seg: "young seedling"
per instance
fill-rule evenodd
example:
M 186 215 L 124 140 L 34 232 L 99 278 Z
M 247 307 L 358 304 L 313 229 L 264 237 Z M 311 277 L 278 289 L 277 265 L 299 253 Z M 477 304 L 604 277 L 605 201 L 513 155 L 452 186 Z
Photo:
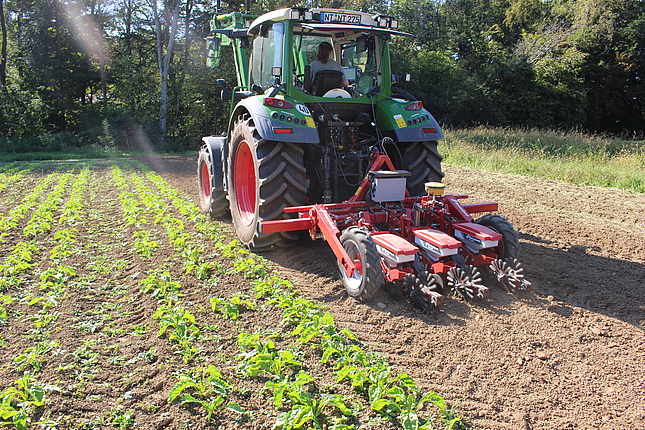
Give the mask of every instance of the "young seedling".
M 288 398 L 292 405 L 291 409 L 278 417 L 275 424 L 275 428 L 279 428 L 283 430 L 287 430 L 304 428 L 308 424 L 317 429 L 323 429 L 326 419 L 323 413 L 324 409 L 328 407 L 333 407 L 340 411 L 344 416 L 353 416 L 354 413 L 345 403 L 342 396 L 338 394 L 333 394 L 317 393 L 310 388 L 314 378 L 300 370 L 294 381 L 288 382 L 288 381 L 273 383 L 267 382 L 267 387 L 274 390 L 274 402 L 277 408 L 281 406 L 285 396 Z
M 227 402 L 228 393 L 230 389 L 230 385 L 223 379 L 220 371 L 213 365 L 208 365 L 210 366 L 197 368 L 187 372 L 179 376 L 177 384 L 172 388 L 169 394 L 168 402 L 171 403 L 179 399 L 180 404 L 194 403 L 203 407 L 207 413 L 207 420 L 210 421 L 220 410 L 227 409 L 241 414 L 246 413 L 236 402 Z
M 237 320 L 242 310 L 256 310 L 256 305 L 249 300 L 248 294 L 241 292 L 234 294 L 229 300 L 214 297 L 210 299 L 211 308 L 214 312 L 222 314 L 226 318 Z
M 28 430 L 31 418 L 39 408 L 43 406 L 45 402 L 45 389 L 34 381 L 29 373 L 26 371 L 22 378 L 15 381 L 14 385 L 0 393 L 0 426 L 13 426 L 19 430 Z

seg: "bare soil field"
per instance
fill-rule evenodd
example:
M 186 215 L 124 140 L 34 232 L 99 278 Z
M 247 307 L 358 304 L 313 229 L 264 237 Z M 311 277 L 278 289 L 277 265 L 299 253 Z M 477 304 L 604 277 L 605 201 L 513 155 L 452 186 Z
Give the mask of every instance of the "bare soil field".
M 8 297 L 6 322 L 0 322 L 0 389 L 7 389 L 27 370 L 43 385 L 49 401 L 33 415 L 34 428 L 172 428 L 271 429 L 279 414 L 263 387 L 265 379 L 240 377 L 233 358 L 239 353 L 238 333 L 275 329 L 285 334 L 279 310 L 245 311 L 238 320 L 224 319 L 211 310 L 210 297 L 226 298 L 252 290 L 251 283 L 213 243 L 233 240 L 227 223 L 212 223 L 219 236 L 210 236 L 146 176 L 129 160 L 94 162 L 87 180 L 77 223 L 53 222 L 50 230 L 30 236 L 26 232 L 38 205 L 29 206 L 17 225 L 6 228 L 0 248 L 0 265 L 8 262 L 21 242 L 35 242 L 32 266 L 17 274 L 0 295 Z M 393 301 L 384 291 L 364 304 L 348 297 L 338 279 L 336 260 L 325 242 L 304 239 L 294 247 L 261 254 L 286 278 L 307 296 L 328 308 L 339 328 L 347 328 L 401 372 L 408 372 L 422 389 L 442 394 L 473 429 L 645 429 L 645 196 L 517 176 L 497 174 L 445 165 L 447 193 L 470 195 L 468 202 L 498 201 L 500 214 L 508 218 L 519 232 L 526 278 L 533 283 L 531 292 L 511 294 L 493 287 L 488 300 L 467 302 L 447 298 L 442 307 L 423 314 L 406 301 Z M 209 421 L 201 409 L 167 401 L 170 391 L 189 370 L 214 363 L 231 385 L 226 397 L 248 410 L 244 417 L 225 409 Z M 181 301 L 193 313 L 200 338 L 193 355 L 173 339 L 174 332 L 159 333 L 164 314 L 153 293 L 143 291 L 142 281 L 162 269 L 181 285 Z M 49 176 L 50 183 L 36 202 L 42 202 L 54 186 L 62 181 L 60 202 L 52 210 L 56 221 L 63 216 L 82 165 L 70 164 L 75 176 L 61 179 L 66 164 L 37 166 L 19 178 L 8 180 L 0 195 L 0 217 L 5 217 Z M 139 159 L 175 188 L 197 203 L 196 156 L 164 156 Z M 218 275 L 205 280 L 186 270 L 186 257 L 155 216 L 180 219 L 183 231 Z M 299 357 L 319 386 L 351 398 L 351 389 L 334 383 L 308 351 Z M 61 244 L 64 229 L 76 229 L 70 240 L 72 253 L 56 258 L 51 251 Z M 391 428 L 366 416 L 347 422 L 367 428 Z M 42 274 L 65 265 L 75 274 L 59 273 L 47 286 Z M 165 208 L 145 200 L 145 192 L 163 195 Z M 130 196 L 142 214 L 130 224 Z M 156 241 L 156 248 L 148 255 L 134 246 Z M 71 279 L 53 295 L 61 278 Z M 112 166 L 123 167 L 123 182 Z

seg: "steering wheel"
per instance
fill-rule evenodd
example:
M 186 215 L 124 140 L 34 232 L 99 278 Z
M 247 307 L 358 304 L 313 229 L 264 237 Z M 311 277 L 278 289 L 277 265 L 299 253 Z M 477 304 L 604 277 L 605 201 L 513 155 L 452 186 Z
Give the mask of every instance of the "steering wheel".
M 295 74 L 294 84 L 297 88 L 302 89 L 304 89 L 304 74 L 297 74 L 296 76 Z

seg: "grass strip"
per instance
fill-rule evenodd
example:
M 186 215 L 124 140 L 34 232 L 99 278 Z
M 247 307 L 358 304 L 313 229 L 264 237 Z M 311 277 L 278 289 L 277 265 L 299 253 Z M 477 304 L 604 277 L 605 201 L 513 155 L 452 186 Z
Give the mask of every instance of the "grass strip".
M 440 150 L 446 163 L 489 171 L 530 176 L 585 185 L 617 188 L 637 193 L 645 193 L 645 142 L 587 135 L 580 133 L 570 133 L 536 130 L 518 130 L 499 128 L 480 127 L 471 129 L 455 130 L 445 130 L 446 137 L 441 143 Z

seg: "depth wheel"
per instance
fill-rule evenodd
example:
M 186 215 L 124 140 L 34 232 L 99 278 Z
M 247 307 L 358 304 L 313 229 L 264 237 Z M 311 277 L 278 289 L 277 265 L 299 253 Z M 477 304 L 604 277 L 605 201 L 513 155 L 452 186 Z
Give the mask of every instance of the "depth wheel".
M 404 166 L 402 167 L 412 173 L 407 179 L 407 188 L 411 196 L 425 196 L 425 182 L 442 182 L 443 174 L 441 168 L 441 161 L 443 157 L 439 153 L 437 147 L 437 141 L 423 141 L 421 142 L 415 142 L 405 145 L 401 144 L 398 146 L 402 149 Z
M 207 150 L 201 150 L 199 154 L 197 171 L 199 180 L 199 192 L 200 206 L 202 213 L 207 214 L 212 218 L 219 220 L 229 218 L 229 206 L 226 192 L 212 188 L 214 175 L 212 162 L 210 154 Z
M 431 274 L 426 271 L 422 271 L 417 275 L 409 274 L 404 277 L 403 283 L 409 290 L 410 299 L 415 306 L 419 308 L 422 312 L 426 312 L 433 308 L 441 305 L 442 301 L 442 296 L 438 291 L 443 287 L 437 282 L 442 282 L 441 277 L 435 274 Z
M 447 285 L 451 292 L 455 296 L 459 296 L 466 300 L 472 299 L 476 297 L 481 298 L 488 298 L 488 288 L 481 284 L 482 279 L 479 271 L 476 267 L 468 265 L 463 268 L 459 267 L 454 267 L 449 270 L 447 274 Z
M 350 296 L 360 300 L 367 300 L 373 297 L 383 282 L 383 273 L 380 264 L 380 258 L 375 243 L 367 231 L 356 227 L 349 227 L 341 234 L 340 241 L 343 247 L 356 266 L 356 269 L 352 277 L 348 277 L 343 267 L 339 264 L 341 279 L 345 288 Z
M 262 250 L 274 246 L 288 246 L 298 239 L 298 232 L 285 232 L 266 234 L 259 234 L 259 228 L 262 221 L 286 218 L 283 212 L 284 207 L 303 205 L 306 191 L 303 157 L 304 152 L 302 148 L 292 143 L 269 141 L 261 138 L 255 128 L 252 118 L 247 113 L 236 124 L 232 132 L 229 155 L 229 174 L 228 178 L 231 216 L 237 235 L 243 244 L 254 250 Z
M 502 235 L 502 241 L 495 250 L 495 251 L 500 259 L 504 260 L 508 258 L 515 259 L 519 258 L 520 245 L 517 232 L 511 223 L 502 216 L 495 214 L 487 214 L 474 222 L 492 229 Z

